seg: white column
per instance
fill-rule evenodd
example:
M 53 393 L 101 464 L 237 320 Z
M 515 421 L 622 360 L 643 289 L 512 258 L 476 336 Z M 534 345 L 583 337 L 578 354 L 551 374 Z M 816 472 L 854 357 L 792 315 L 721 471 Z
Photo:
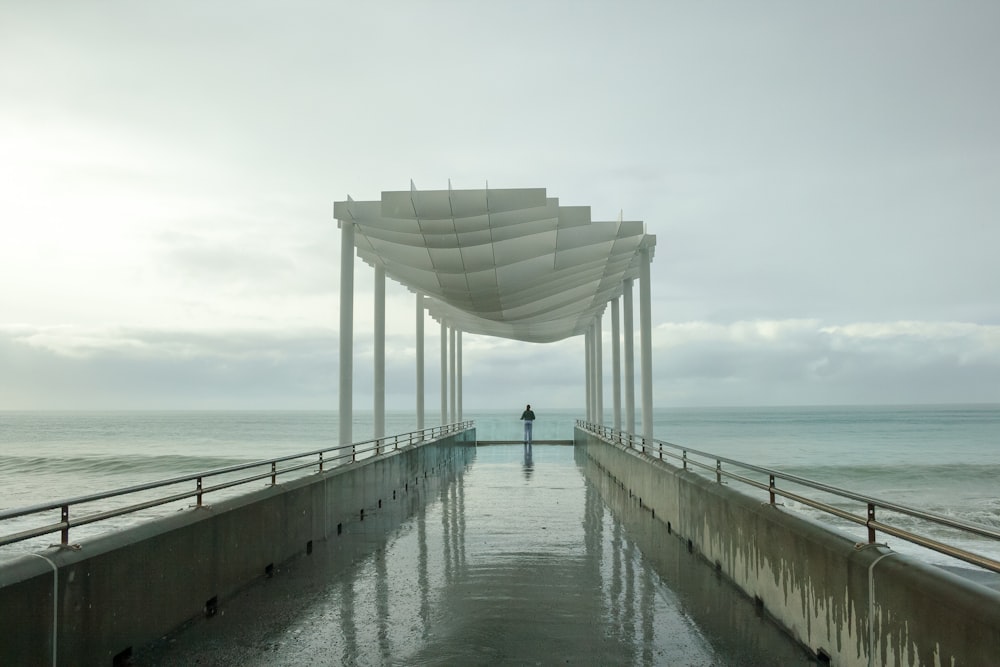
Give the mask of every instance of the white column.
M 619 300 L 616 296 L 611 302 L 612 308 L 612 364 L 613 386 L 613 427 L 617 430 L 621 430 L 621 379 L 620 346 Z
M 597 415 L 596 423 L 604 425 L 603 392 L 603 366 L 602 339 L 603 335 L 602 322 L 602 316 L 598 315 L 595 319 L 594 323 L 595 337 L 595 376 L 596 402 L 595 408 Z
M 340 445 L 348 445 L 352 443 L 353 406 L 352 402 L 353 380 L 353 290 L 354 268 L 354 227 L 351 221 L 341 221 L 341 249 L 339 359 L 339 431 Z
M 589 361 L 590 367 L 590 379 L 591 397 L 590 401 L 591 421 L 595 423 L 599 423 L 599 416 L 597 410 L 597 386 L 598 382 L 596 368 L 596 336 L 592 321 L 589 327 L 590 335 Z
M 443 319 L 440 324 L 440 390 L 440 405 L 441 409 L 440 424 L 447 424 L 448 408 L 448 329 Z
M 463 421 L 463 389 L 462 340 L 462 330 L 457 330 L 456 350 L 457 360 L 456 369 L 457 381 L 456 385 L 457 405 L 457 422 Z
M 585 399 L 586 411 L 586 420 L 593 423 L 592 388 L 592 364 L 591 345 L 592 333 L 589 327 L 585 331 L 584 337 L 585 351 L 584 349 L 585 365 L 585 389 L 586 395 Z
M 384 437 L 385 433 L 385 270 L 383 266 L 377 265 L 374 272 L 374 374 L 373 389 L 374 403 L 373 407 L 374 415 L 374 438 Z
M 646 247 L 641 253 L 640 264 L 640 315 L 641 351 L 640 355 L 641 369 L 642 409 L 643 435 L 647 440 L 653 440 L 652 387 L 651 314 L 650 251 Z
M 417 293 L 416 298 L 416 405 L 417 418 L 416 425 L 417 430 L 424 428 L 425 412 L 425 391 L 424 368 L 425 363 L 424 354 L 424 314 L 423 295 Z
M 633 282 L 633 278 L 629 278 L 624 281 L 623 317 L 624 323 L 623 337 L 624 341 L 624 371 L 625 393 L 625 418 L 624 431 L 636 434 L 635 403 L 634 350 Z
M 452 326 L 449 331 L 450 338 L 449 353 L 449 423 L 454 423 L 456 420 L 457 407 L 456 394 L 456 327 Z

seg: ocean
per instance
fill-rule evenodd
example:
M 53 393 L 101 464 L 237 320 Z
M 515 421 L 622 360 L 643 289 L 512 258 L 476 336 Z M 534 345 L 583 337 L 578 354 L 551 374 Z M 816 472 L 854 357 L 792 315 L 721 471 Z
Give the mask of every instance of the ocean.
M 782 471 L 871 496 L 1000 529 L 1000 405 L 825 407 L 664 408 L 654 412 L 654 436 L 659 440 Z M 0 412 L 0 471 L 4 486 L 0 510 L 123 487 L 239 463 L 335 446 L 339 429 L 336 411 L 44 412 L 7 412 Z M 467 411 L 462 417 L 476 421 L 478 440 L 518 440 L 521 436 L 520 409 Z M 536 404 L 535 440 L 571 438 L 578 410 L 547 410 Z M 1000 543 L 984 538 L 958 536 L 948 530 L 919 526 L 909 517 L 894 517 L 902 528 L 923 528 L 934 537 L 1000 560 Z M 786 506 L 862 541 L 866 538 L 865 529 L 789 501 L 780 501 Z M 961 565 L 948 558 L 892 538 L 879 537 L 894 549 L 937 564 Z M 413 413 L 387 412 L 387 435 L 416 429 Z M 58 539 L 56 535 L 0 549 L 0 559 L 39 548 Z M 356 442 L 372 437 L 371 413 L 355 415 L 353 430 Z M 178 507 L 152 509 L 106 524 L 116 528 Z M 95 526 L 73 529 L 74 540 L 104 529 Z M 834 503 L 863 515 L 864 507 L 834 499 Z M 729 482 L 734 487 L 767 500 L 766 493 Z M 0 534 L 12 533 L 11 525 L 0 525 Z M 428 413 L 427 426 L 436 424 Z

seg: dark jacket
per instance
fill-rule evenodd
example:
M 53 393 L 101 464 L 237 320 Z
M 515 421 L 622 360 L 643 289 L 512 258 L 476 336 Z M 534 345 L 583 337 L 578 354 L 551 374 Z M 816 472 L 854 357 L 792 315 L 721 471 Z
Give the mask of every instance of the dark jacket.
M 535 420 L 535 413 L 531 410 L 525 410 L 522 414 L 520 418 L 522 420 Z

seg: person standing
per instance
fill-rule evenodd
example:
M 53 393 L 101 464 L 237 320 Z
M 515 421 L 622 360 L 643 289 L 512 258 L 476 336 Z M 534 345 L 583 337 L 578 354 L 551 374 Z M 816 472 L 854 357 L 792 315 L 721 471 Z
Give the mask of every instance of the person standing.
M 532 430 L 533 422 L 535 419 L 535 415 L 531 408 L 529 403 L 519 419 L 524 420 L 524 445 L 532 445 Z

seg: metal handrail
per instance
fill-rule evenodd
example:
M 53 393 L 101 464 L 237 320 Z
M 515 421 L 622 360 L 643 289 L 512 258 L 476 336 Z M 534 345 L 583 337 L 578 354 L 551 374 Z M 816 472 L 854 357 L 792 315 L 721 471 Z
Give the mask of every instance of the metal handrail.
M 648 440 L 644 437 L 578 418 L 577 426 L 591 432 L 608 441 L 640 452 L 652 459 L 680 461 L 682 469 L 696 468 L 708 471 L 714 474 L 719 484 L 725 477 L 768 492 L 770 504 L 774 505 L 778 496 L 792 500 L 867 528 L 869 544 L 875 544 L 877 531 L 890 535 L 995 572 L 1000 574 L 1000 562 L 992 559 L 876 520 L 876 509 L 886 510 L 986 538 L 1000 540 L 1000 530 L 862 494 L 799 476 L 655 439 Z M 867 513 L 862 516 L 777 486 L 776 479 L 865 504 Z M 767 484 L 722 468 L 722 463 L 769 476 Z M 712 460 L 712 464 L 690 458 L 689 454 Z
M 0 511 L 0 522 L 59 509 L 61 513 L 61 521 L 0 536 L 0 546 L 6 545 L 57 532 L 61 532 L 61 545 L 69 545 L 69 530 L 74 527 L 93 523 L 194 497 L 201 508 L 205 494 L 269 478 L 271 485 L 277 485 L 277 476 L 308 468 L 315 468 L 321 473 L 330 464 L 356 462 L 360 456 L 371 453 L 375 456 L 415 444 L 470 429 L 475 425 L 473 420 L 453 423 L 342 445 L 222 467 L 97 493 L 89 494 Z M 126 506 L 71 518 L 70 508 L 85 504 L 194 481 L 196 488 L 131 504 Z M 205 480 L 268 465 L 267 471 L 233 480 L 222 481 L 211 486 L 205 486 Z M 278 468 L 279 464 L 308 457 L 319 458 Z M 333 451 L 335 456 L 323 456 Z

